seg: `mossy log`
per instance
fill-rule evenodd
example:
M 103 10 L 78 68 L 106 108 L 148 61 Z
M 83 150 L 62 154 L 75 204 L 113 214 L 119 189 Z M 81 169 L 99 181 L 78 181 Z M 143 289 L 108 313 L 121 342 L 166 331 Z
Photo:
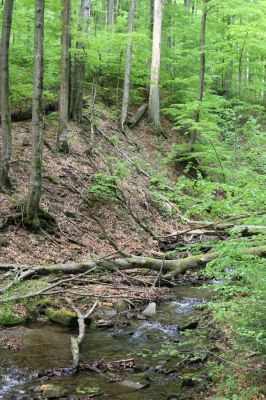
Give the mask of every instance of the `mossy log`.
M 179 259 L 168 260 L 157 258 L 139 256 L 111 259 L 103 259 L 96 261 L 86 261 L 78 263 L 47 265 L 37 265 L 33 266 L 14 264 L 0 264 L 0 270 L 6 270 L 23 271 L 23 279 L 29 278 L 35 275 L 46 275 L 58 273 L 64 273 L 75 274 L 84 272 L 92 268 L 98 267 L 103 268 L 106 270 L 115 271 L 116 269 L 125 270 L 135 268 L 147 268 L 156 271 L 171 274 L 174 278 L 190 269 L 195 269 L 203 267 L 209 262 L 219 257 L 220 253 L 218 252 L 209 252 L 211 253 L 202 254 L 194 256 L 190 256 Z M 241 251 L 245 254 L 249 254 L 261 257 L 266 257 L 266 246 L 261 246 L 259 247 L 245 248 Z
M 46 317 L 50 319 L 51 321 L 56 322 L 65 326 L 72 327 L 77 326 L 78 324 L 78 319 L 76 313 L 72 311 L 66 309 L 62 309 L 58 310 L 51 308 L 46 308 L 45 313 Z

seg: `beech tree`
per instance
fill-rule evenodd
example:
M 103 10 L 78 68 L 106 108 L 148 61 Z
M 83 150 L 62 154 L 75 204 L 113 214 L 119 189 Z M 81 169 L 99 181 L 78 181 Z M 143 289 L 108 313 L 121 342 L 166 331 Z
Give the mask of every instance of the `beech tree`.
M 9 189 L 12 187 L 9 175 L 10 165 L 12 153 L 11 119 L 10 105 L 9 100 L 9 48 L 12 19 L 14 0 L 5 0 L 4 6 L 1 38 L 0 57 L 0 88 L 1 114 L 2 136 L 2 148 L 0 172 L 0 188 L 5 189 Z
M 45 0 L 36 0 L 35 7 L 35 22 L 34 45 L 34 75 L 33 88 L 32 111 L 32 147 L 31 170 L 30 183 L 26 206 L 26 223 L 37 229 L 40 225 L 39 216 L 39 207 L 42 191 L 42 164 L 43 142 L 43 48 L 44 26 L 44 18 Z
M 88 36 L 90 15 L 90 0 L 81 0 L 80 11 L 78 26 L 78 30 L 82 37 L 82 40 L 79 40 L 76 44 L 76 53 L 74 59 L 74 63 L 71 82 L 71 93 L 70 112 L 70 116 L 73 120 L 77 121 L 81 121 L 82 117 L 83 95 L 83 90 L 85 74 L 85 67 L 86 59 L 85 61 L 86 51 L 85 53 L 86 41 Z
M 69 148 L 67 139 L 68 119 L 69 95 L 69 75 L 70 51 L 69 53 L 70 39 L 69 27 L 70 19 L 70 0 L 61 0 L 62 8 L 62 25 L 61 48 L 61 69 L 60 82 L 59 105 L 59 127 L 57 141 L 57 150 L 65 153 L 69 153 Z
M 152 55 L 150 83 L 149 103 L 149 107 L 148 111 L 149 121 L 153 123 L 156 128 L 160 128 L 160 96 L 159 91 L 160 69 L 161 31 L 162 23 L 162 0 L 154 0 L 154 7 L 153 30 Z
M 121 116 L 121 126 L 122 130 L 124 129 L 124 125 L 126 121 L 128 113 L 129 98 L 130 88 L 130 75 L 131 69 L 132 47 L 132 36 L 131 36 L 133 29 L 133 24 L 135 5 L 135 0 L 131 0 L 130 3 L 130 7 L 128 17 L 128 36 L 129 34 L 126 52 L 126 60 L 124 78 L 124 85 L 123 96 Z

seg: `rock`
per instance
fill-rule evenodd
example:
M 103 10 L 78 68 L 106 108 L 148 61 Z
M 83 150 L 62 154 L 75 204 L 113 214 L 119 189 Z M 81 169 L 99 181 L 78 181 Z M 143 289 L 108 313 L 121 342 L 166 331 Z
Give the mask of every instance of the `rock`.
M 77 326 L 77 317 L 75 312 L 65 309 L 57 310 L 50 308 L 45 309 L 45 314 L 51 321 L 56 322 L 65 326 L 69 326 L 74 327 L 72 326 Z
M 142 314 L 146 316 L 151 317 L 155 315 L 156 315 L 156 304 L 155 302 L 151 302 L 143 312 Z
M 141 320 L 146 320 L 147 317 L 146 316 L 141 314 L 137 314 L 136 317 L 136 319 Z
M 128 306 L 125 300 L 121 298 L 119 300 L 118 298 L 114 304 L 115 309 L 119 312 L 123 312 L 128 310 Z
M 179 324 L 178 328 L 180 332 L 181 331 L 184 331 L 190 329 L 194 329 L 198 327 L 199 321 L 199 317 L 197 316 L 194 316 L 187 318 L 183 323 Z
M 67 395 L 67 392 L 61 387 L 56 385 L 50 384 L 46 384 L 41 386 L 41 391 L 44 398 L 52 399 L 53 398 L 61 398 Z
M 96 327 L 99 328 L 111 328 L 115 326 L 115 323 L 112 321 L 105 320 L 101 319 L 102 320 L 98 320 L 96 323 Z
M 124 386 L 131 389 L 136 390 L 140 390 L 148 386 L 149 386 L 149 381 L 140 379 L 142 380 L 137 381 L 139 380 L 134 381 L 132 380 L 124 380 L 120 382 L 119 383 Z

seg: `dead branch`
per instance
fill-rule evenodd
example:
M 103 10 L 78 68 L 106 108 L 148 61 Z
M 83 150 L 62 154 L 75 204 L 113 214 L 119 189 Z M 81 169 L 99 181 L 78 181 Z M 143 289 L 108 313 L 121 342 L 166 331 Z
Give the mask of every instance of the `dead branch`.
M 72 336 L 71 339 L 71 347 L 73 359 L 73 367 L 75 368 L 78 366 L 79 362 L 80 346 L 83 341 L 84 340 L 86 327 L 85 320 L 92 314 L 96 307 L 98 303 L 98 301 L 96 301 L 90 309 L 84 314 L 76 307 L 71 299 L 66 297 L 67 302 L 76 313 L 78 318 L 79 332 L 79 334 L 77 338 L 76 338 Z

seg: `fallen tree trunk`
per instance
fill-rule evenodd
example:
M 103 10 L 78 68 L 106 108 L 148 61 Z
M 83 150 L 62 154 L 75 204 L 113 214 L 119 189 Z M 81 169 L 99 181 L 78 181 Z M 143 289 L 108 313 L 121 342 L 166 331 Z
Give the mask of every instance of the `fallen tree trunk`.
M 137 110 L 134 115 L 129 118 L 128 125 L 132 128 L 136 126 L 145 115 L 147 113 L 148 109 L 148 104 L 146 103 L 144 104 L 142 104 Z
M 186 257 L 181 259 L 168 260 L 156 258 L 136 256 L 113 259 L 103 259 L 93 262 L 92 261 L 76 263 L 66 264 L 29 266 L 22 266 L 14 264 L 0 264 L 0 270 L 13 270 L 17 272 L 20 268 L 23 272 L 23 279 L 29 278 L 34 275 L 45 275 L 57 273 L 62 273 L 79 274 L 87 271 L 93 268 L 100 267 L 110 271 L 115 271 L 116 269 L 125 270 L 136 268 L 145 268 L 171 275 L 174 278 L 190 269 L 195 269 L 203 267 L 209 262 L 220 256 L 219 252 L 211 252 L 209 253 Z M 242 249 L 242 253 L 262 257 L 266 257 L 266 246 L 259 246 L 261 247 L 245 248 Z M 10 298 L 0 299 L 0 303 L 3 302 L 19 299 L 23 297 L 14 297 Z M 24 295 L 23 298 L 28 298 L 43 293 L 43 290 L 36 293 Z

